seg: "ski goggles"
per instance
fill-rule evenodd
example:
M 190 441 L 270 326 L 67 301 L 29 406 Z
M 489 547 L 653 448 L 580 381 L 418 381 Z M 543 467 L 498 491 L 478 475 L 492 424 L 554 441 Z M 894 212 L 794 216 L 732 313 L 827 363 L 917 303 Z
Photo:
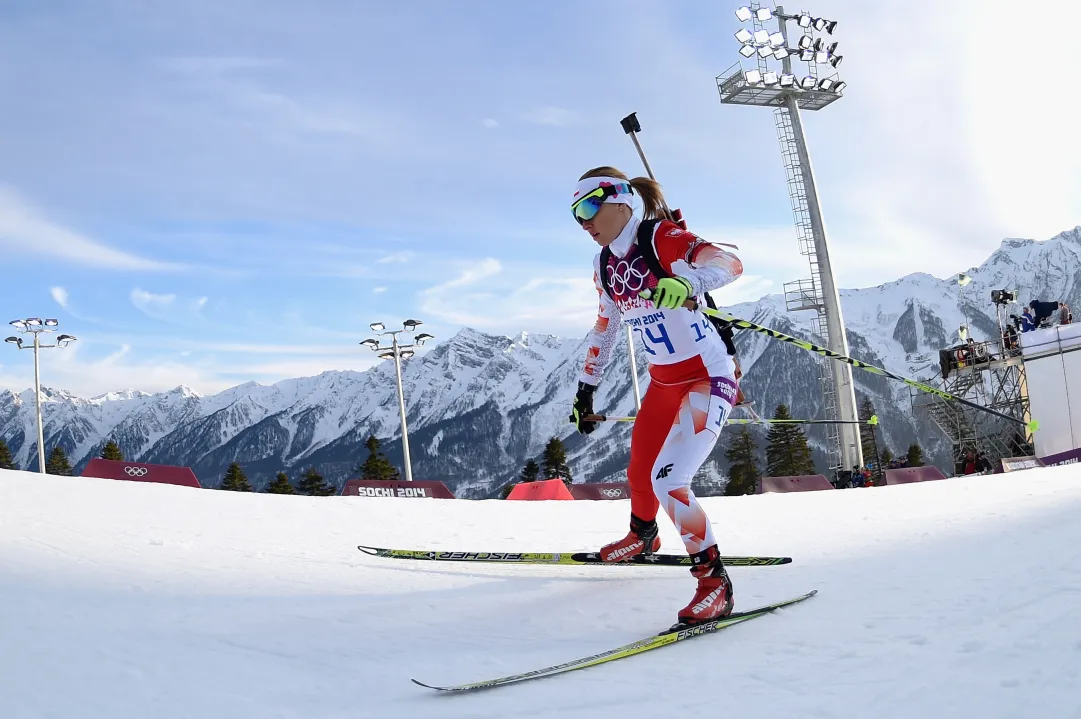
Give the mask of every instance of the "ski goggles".
M 573 204 L 571 208 L 577 222 L 581 224 L 594 218 L 607 198 L 623 193 L 630 194 L 632 189 L 629 183 L 621 183 L 601 186 L 577 199 Z

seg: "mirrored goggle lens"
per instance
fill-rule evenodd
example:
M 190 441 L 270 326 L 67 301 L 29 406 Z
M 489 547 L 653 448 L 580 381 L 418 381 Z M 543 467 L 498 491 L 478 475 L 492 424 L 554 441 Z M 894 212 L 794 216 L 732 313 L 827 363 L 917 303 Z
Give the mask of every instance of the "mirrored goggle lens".
M 580 223 L 590 220 L 595 217 L 603 203 L 603 197 L 599 196 L 587 196 L 574 205 L 573 211 L 576 219 Z

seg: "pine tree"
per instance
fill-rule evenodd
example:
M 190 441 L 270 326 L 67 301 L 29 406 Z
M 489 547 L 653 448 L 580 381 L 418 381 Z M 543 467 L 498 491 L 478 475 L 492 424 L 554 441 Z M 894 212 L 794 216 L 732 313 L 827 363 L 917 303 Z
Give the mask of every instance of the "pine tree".
M 893 462 L 894 456 L 891 450 L 887 446 L 881 451 L 880 458 L 883 467 L 887 467 L 892 460 Z
M 104 447 L 101 456 L 101 458 L 108 460 L 121 461 L 125 461 L 125 458 L 118 445 L 114 440 L 110 439 Z
M 46 472 L 49 474 L 65 476 L 70 476 L 72 472 L 72 468 L 65 452 L 60 445 L 56 445 L 50 453 L 46 462 Z
M 772 476 L 794 476 L 814 474 L 814 466 L 810 448 L 806 438 L 799 426 L 794 424 L 773 424 L 768 432 L 766 453 L 767 457 L 767 475 Z M 781 404 L 776 408 L 773 419 L 778 420 L 791 419 L 787 405 Z
M 252 492 L 252 487 L 239 463 L 234 461 L 228 467 L 220 486 L 220 490 L 244 492 Z
M 509 482 L 502 488 L 501 493 L 501 499 L 506 500 L 517 484 L 514 482 Z
M 313 466 L 306 471 L 302 479 L 298 484 L 296 488 L 298 493 L 309 496 L 329 496 L 335 493 L 335 487 L 325 482 L 324 478 Z
M 878 472 L 879 457 L 875 432 L 873 426 L 866 424 L 860 424 L 860 430 L 861 444 L 864 462 L 864 466 L 871 468 Z M 859 419 L 865 422 L 876 413 L 874 405 L 869 397 L 865 397 L 859 408 Z
M 757 445 L 753 437 L 747 428 L 743 427 L 734 437 L 724 455 L 730 463 L 728 484 L 725 490 L 725 495 L 730 496 L 752 494 L 756 493 L 761 475 L 757 465 Z
M 287 474 L 283 471 L 279 471 L 276 476 L 275 480 L 268 485 L 266 489 L 267 493 L 292 495 L 296 494 L 296 491 L 289 481 Z
M 566 450 L 561 440 L 557 437 L 553 437 L 548 441 L 543 454 L 543 476 L 547 479 L 559 478 L 569 485 L 572 481 L 572 476 L 566 460 Z
M 540 473 L 540 466 L 531 458 L 524 466 L 519 479 L 520 482 L 534 482 L 538 480 Z
M 924 461 L 922 449 L 918 443 L 912 443 L 909 447 L 907 453 L 907 463 L 909 467 L 919 467 L 924 466 Z
M 389 461 L 383 453 L 379 451 L 380 443 L 374 436 L 370 436 L 365 445 L 369 452 L 369 456 L 357 470 L 363 480 L 387 481 L 401 479 L 397 468 Z
M 4 440 L 0 439 L 0 469 L 5 469 L 12 470 L 17 469 L 14 463 L 8 446 Z

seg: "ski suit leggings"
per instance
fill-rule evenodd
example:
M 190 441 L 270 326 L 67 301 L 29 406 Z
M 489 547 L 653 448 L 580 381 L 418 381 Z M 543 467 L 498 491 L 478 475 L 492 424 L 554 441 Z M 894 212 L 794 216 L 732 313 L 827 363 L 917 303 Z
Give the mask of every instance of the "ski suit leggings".
M 628 477 L 631 494 L 631 512 L 644 521 L 654 520 L 661 505 L 680 533 L 689 554 L 701 552 L 716 543 L 709 520 L 690 488 L 692 478 L 710 454 L 731 411 L 737 388 L 736 381 L 728 376 L 710 377 L 704 366 L 700 363 L 689 379 L 686 372 L 680 372 L 684 377 L 664 377 L 679 380 L 671 383 L 658 381 L 657 373 L 651 372 L 651 381 L 633 426 Z

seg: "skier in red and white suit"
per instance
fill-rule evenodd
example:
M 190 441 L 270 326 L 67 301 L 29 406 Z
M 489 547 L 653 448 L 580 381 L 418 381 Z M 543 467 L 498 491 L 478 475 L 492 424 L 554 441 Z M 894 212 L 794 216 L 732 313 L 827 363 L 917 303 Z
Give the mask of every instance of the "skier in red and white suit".
M 681 624 L 705 623 L 732 613 L 732 589 L 708 518 L 690 488 L 691 480 L 711 452 L 735 402 L 737 387 L 735 366 L 714 326 L 702 312 L 685 308 L 683 302 L 735 281 L 743 272 L 739 258 L 664 219 L 655 227 L 652 238 L 656 258 L 670 277 L 660 278 L 648 269 L 636 239 L 641 220 L 632 213 L 632 197 L 640 196 L 646 218 L 663 217 L 663 200 L 658 183 L 648 178 L 629 179 L 615 168 L 603 167 L 588 171 L 577 185 L 571 207 L 577 220 L 597 244 L 610 250 L 607 266 L 601 267 L 601 252 L 594 259 L 594 279 L 600 299 L 599 317 L 589 336 L 587 353 L 570 419 L 582 434 L 592 433 L 597 424 L 583 418 L 593 413 L 592 398 L 620 334 L 620 322 L 627 322 L 642 341 L 648 355 L 650 382 L 633 427 L 628 477 L 631 493 L 630 533 L 624 538 L 601 549 L 603 561 L 624 561 L 638 554 L 656 552 L 661 546 L 655 517 L 662 506 L 683 539 L 698 585 L 693 599 L 677 616 Z M 606 273 L 611 296 L 605 292 L 600 273 Z

